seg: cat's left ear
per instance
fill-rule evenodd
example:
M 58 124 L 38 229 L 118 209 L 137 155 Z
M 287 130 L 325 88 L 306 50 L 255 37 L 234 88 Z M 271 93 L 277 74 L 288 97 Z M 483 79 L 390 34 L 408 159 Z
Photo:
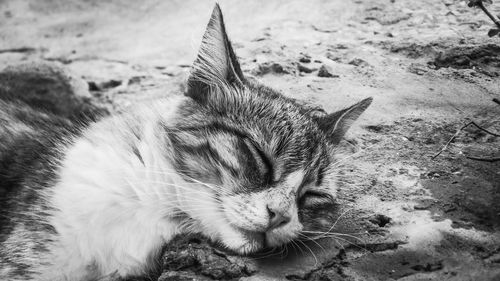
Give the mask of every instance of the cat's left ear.
M 327 136 L 329 142 L 333 144 L 338 144 L 341 140 L 350 127 L 359 117 L 367 108 L 371 103 L 373 99 L 370 97 L 359 102 L 349 107 L 339 111 L 323 116 L 315 118 L 319 127 Z
M 202 40 L 198 55 L 193 65 L 191 74 L 188 80 L 188 87 L 186 95 L 200 101 L 206 100 L 211 90 L 228 86 L 235 86 L 240 85 L 244 82 L 244 77 L 237 59 L 227 35 L 221 10 L 218 4 L 216 4 L 213 11 Z

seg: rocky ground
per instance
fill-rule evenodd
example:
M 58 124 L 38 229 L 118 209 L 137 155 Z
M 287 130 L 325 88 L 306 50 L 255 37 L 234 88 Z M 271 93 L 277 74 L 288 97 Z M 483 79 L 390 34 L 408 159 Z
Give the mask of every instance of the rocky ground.
M 493 102 L 492 98 L 500 98 L 500 37 L 486 37 L 492 22 L 480 11 L 467 8 L 466 1 L 450 0 L 403 0 L 293 1 L 221 1 L 229 33 L 246 74 L 295 98 L 324 107 L 328 112 L 341 108 L 369 96 L 374 96 L 374 102 L 351 132 L 343 146 L 339 169 L 342 174 L 338 205 L 328 212 L 335 218 L 333 232 L 318 241 L 299 245 L 268 257 L 244 258 L 228 255 L 212 247 L 201 237 L 182 237 L 165 249 L 161 280 L 500 280 L 500 162 L 483 161 L 500 156 L 500 139 L 474 126 L 459 129 L 471 121 L 492 132 L 500 132 L 500 105 Z M 212 8 L 213 2 L 181 1 L 68 1 L 4 0 L 0 4 L 0 78 L 14 77 L 41 88 L 46 81 L 15 73 L 35 61 L 66 69 L 78 98 L 98 106 L 100 113 L 121 111 L 141 100 L 182 93 L 184 82 Z M 496 14 L 500 14 L 500 2 L 489 7 Z M 432 159 L 453 136 L 457 135 L 443 152 Z

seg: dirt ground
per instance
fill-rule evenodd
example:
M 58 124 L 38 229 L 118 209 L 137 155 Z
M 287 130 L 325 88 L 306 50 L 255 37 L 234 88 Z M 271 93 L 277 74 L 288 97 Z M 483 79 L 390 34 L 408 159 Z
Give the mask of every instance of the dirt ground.
M 500 37 L 490 38 L 486 35 L 492 24 L 482 12 L 467 7 L 465 0 L 394 0 L 220 1 L 229 34 L 246 74 L 293 97 L 321 106 L 330 112 L 370 96 L 374 97 L 374 102 L 350 133 L 342 149 L 339 207 L 331 211 L 337 219 L 332 233 L 320 241 L 267 258 L 243 258 L 227 255 L 209 247 L 201 237 L 183 238 L 167 247 L 163 262 L 164 271 L 159 280 L 209 280 L 213 279 L 274 280 L 500 280 L 500 163 L 474 160 L 467 157 L 491 158 L 500 156 L 500 139 L 471 126 L 461 131 L 447 149 L 435 158 L 431 158 L 466 123 L 472 121 L 493 132 L 500 132 L 500 106 L 491 100 L 500 97 Z M 115 1 L 79 0 L 56 1 L 0 0 L 0 69 L 22 61 L 41 60 L 60 63 L 87 82 L 91 95 L 111 111 L 120 111 L 139 101 L 160 96 L 181 94 L 185 80 L 213 5 L 212 1 Z M 500 1 L 489 8 L 500 15 Z

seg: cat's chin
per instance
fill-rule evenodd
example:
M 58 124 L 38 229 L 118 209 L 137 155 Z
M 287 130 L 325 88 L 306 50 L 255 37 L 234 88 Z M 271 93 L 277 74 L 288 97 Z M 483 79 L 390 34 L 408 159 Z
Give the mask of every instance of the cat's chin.
M 262 253 L 268 253 L 272 251 L 278 247 L 284 245 L 290 241 L 283 241 L 278 238 L 268 234 L 260 232 L 256 232 L 242 231 L 240 230 L 241 237 L 234 239 L 219 241 L 225 250 L 232 253 L 244 256 L 257 256 Z
M 264 233 L 243 231 L 238 231 L 240 235 L 235 236 L 230 239 L 224 239 L 220 241 L 223 246 L 229 251 L 239 255 L 251 255 L 259 252 L 266 248 L 266 238 Z

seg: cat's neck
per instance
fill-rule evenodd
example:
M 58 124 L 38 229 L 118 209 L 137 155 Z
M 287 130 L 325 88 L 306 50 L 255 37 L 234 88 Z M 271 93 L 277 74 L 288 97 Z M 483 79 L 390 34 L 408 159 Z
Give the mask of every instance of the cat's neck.
M 156 114 L 154 108 L 142 108 L 132 112 L 110 118 L 93 125 L 69 148 L 62 163 L 59 175 L 60 180 L 58 185 L 66 189 L 70 198 L 79 197 L 83 200 L 89 199 L 94 202 L 98 196 L 109 196 L 108 200 L 115 200 L 121 204 L 128 204 L 132 207 L 159 210 L 157 205 L 175 207 L 174 201 L 169 186 L 174 185 L 182 178 L 173 170 L 168 155 L 172 150 L 166 138 L 159 135 L 159 126 L 163 126 L 169 122 L 169 116 L 164 114 Z M 174 100 L 171 107 L 172 113 L 170 117 L 175 118 L 176 105 L 180 101 Z M 92 196 L 93 191 L 97 194 Z

